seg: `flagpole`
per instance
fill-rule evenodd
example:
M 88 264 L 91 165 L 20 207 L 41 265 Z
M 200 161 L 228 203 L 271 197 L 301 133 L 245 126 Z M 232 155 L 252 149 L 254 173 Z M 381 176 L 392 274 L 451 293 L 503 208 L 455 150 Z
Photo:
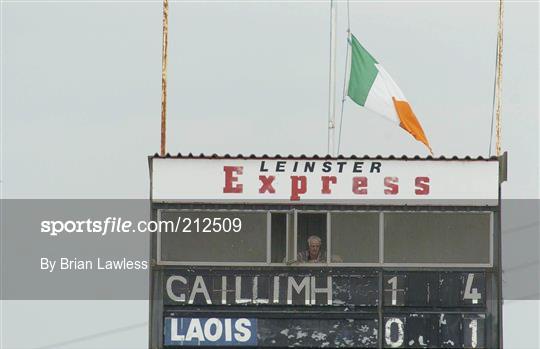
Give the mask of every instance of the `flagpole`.
M 167 57 L 168 49 L 168 0 L 163 0 L 163 30 L 162 53 L 162 86 L 161 109 L 161 140 L 160 153 L 163 157 L 166 153 L 166 121 L 167 87 L 167 67 L 168 55 Z
M 504 7 L 503 0 L 499 0 L 498 26 L 497 45 L 497 56 L 496 79 L 496 155 L 501 157 L 501 133 L 502 135 L 501 126 L 501 120 L 502 98 L 502 69 L 503 65 L 502 61 L 503 55 L 503 25 Z
M 330 56 L 329 89 L 329 99 L 328 122 L 328 141 L 327 148 L 328 154 L 335 156 L 335 99 L 336 83 L 335 79 L 336 73 L 336 43 L 337 1 L 333 0 L 330 0 L 331 14 L 330 37 Z

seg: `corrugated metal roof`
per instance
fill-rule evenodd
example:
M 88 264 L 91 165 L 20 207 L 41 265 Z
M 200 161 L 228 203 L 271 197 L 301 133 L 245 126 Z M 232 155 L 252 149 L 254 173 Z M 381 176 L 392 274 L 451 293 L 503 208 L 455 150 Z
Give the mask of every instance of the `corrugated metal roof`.
M 195 154 L 191 153 L 187 154 L 183 154 L 179 153 L 175 155 L 167 153 L 164 157 L 156 153 L 150 158 L 170 158 L 193 159 L 289 159 L 293 160 L 297 159 L 302 160 L 376 160 L 422 160 L 445 161 L 497 161 L 498 157 L 495 156 L 487 157 L 480 156 L 476 157 L 467 156 L 463 157 L 453 156 L 441 156 L 437 157 L 429 156 L 425 157 L 417 156 L 412 157 L 405 155 L 398 156 L 394 155 L 385 156 L 381 155 L 374 156 L 364 155 L 351 155 L 347 156 L 341 155 L 334 157 L 330 155 L 305 155 L 307 154 L 295 155 L 290 154 L 288 155 L 269 155 L 265 154 L 261 155 L 252 154 L 248 155 L 238 154 L 203 154 L 205 153 Z

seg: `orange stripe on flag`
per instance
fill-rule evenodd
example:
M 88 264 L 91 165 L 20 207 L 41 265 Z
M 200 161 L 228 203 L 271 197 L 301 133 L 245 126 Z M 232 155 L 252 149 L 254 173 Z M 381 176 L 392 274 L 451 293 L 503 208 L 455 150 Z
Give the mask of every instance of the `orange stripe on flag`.
M 423 143 L 429 150 L 433 156 L 433 153 L 428 141 L 421 126 L 419 122 L 407 101 L 399 101 L 394 97 L 392 97 L 394 105 L 400 120 L 400 127 L 401 127 L 408 132 L 417 140 Z

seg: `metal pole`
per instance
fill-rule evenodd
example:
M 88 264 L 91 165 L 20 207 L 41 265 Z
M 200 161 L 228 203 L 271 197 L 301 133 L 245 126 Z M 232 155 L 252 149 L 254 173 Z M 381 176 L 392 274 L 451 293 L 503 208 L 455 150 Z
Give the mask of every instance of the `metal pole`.
M 167 93 L 167 64 L 168 56 L 167 58 L 168 48 L 168 0 L 163 0 L 163 31 L 162 54 L 162 86 L 161 109 L 161 142 L 160 153 L 163 157 L 166 153 L 166 115 Z
M 337 1 L 330 0 L 331 13 L 330 50 L 330 66 L 329 89 L 329 99 L 328 122 L 328 141 L 327 148 L 328 154 L 335 155 L 335 99 L 336 83 L 335 79 L 336 73 L 336 25 L 337 19 L 336 15 L 337 11 Z
M 501 156 L 501 136 L 502 138 L 501 121 L 502 97 L 502 69 L 503 65 L 502 61 L 503 51 L 503 25 L 504 7 L 503 0 L 499 0 L 498 32 L 498 42 L 497 49 L 498 47 L 497 58 L 496 87 L 496 154 L 498 157 Z

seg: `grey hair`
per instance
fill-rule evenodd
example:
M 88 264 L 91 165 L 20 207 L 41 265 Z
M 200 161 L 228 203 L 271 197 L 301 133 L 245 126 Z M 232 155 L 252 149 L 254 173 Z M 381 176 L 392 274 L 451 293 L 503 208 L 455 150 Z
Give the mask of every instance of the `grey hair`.
M 321 238 L 316 235 L 312 235 L 310 236 L 309 236 L 307 240 L 308 244 L 308 246 L 311 241 L 318 241 L 319 243 L 323 243 L 322 242 Z

